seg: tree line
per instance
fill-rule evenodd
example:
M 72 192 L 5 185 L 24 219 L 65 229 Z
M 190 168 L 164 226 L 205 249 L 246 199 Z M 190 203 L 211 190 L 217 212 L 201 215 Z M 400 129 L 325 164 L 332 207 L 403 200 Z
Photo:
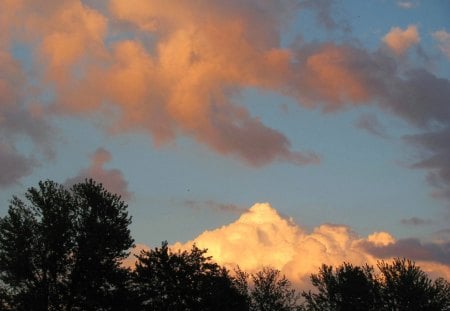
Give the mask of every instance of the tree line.
M 7 214 L 0 218 L 0 310 L 29 311 L 59 310 L 64 311 L 116 310 L 193 311 L 221 310 L 252 311 L 365 310 L 450 310 L 450 283 L 443 279 L 432 280 L 411 260 L 397 258 L 392 262 L 379 261 L 376 274 L 374 266 L 354 266 L 348 263 L 335 267 L 324 265 L 310 278 L 313 290 L 298 292 L 280 271 L 267 267 L 256 273 L 249 274 L 238 268 L 232 272 L 214 262 L 203 250 L 193 245 L 189 251 L 175 251 L 170 249 L 167 242 L 136 256 L 136 264 L 132 270 L 120 264 L 128 255 L 134 242 L 129 229 L 131 218 L 128 214 L 127 205 L 118 195 L 109 192 L 101 185 L 90 179 L 67 188 L 52 181 L 42 181 L 35 187 L 28 189 L 23 198 L 14 196 L 10 202 Z

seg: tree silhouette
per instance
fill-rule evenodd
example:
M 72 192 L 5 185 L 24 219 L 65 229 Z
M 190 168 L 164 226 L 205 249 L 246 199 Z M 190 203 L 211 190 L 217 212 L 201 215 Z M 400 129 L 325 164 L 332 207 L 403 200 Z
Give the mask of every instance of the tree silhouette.
M 329 311 L 334 310 L 338 311 L 351 310 L 360 311 L 380 310 L 380 286 L 374 274 L 372 267 L 367 266 L 359 267 L 348 263 L 344 263 L 333 271 L 333 267 L 324 265 L 319 269 L 319 273 L 311 275 L 311 283 L 316 288 L 316 292 L 303 292 L 302 295 L 305 299 L 305 310 L 318 310 Z
M 226 270 L 210 260 L 212 258 L 205 255 L 206 250 L 200 250 L 194 245 L 190 251 L 184 251 L 172 252 L 169 248 L 167 242 L 163 242 L 160 248 L 155 248 L 149 251 L 142 251 L 138 258 L 134 275 L 135 286 L 142 310 L 154 310 L 181 311 L 194 310 L 198 311 L 209 310 L 246 310 L 245 300 L 234 285 L 233 280 Z
M 50 308 L 61 309 L 65 299 L 69 295 L 67 291 L 67 275 L 71 260 L 70 253 L 73 246 L 73 226 L 74 210 L 71 197 L 68 191 L 55 183 L 49 181 L 39 183 L 39 188 L 30 188 L 25 195 L 27 203 L 14 196 L 8 211 L 8 215 L 0 219 L 0 253 L 1 281 L 8 286 L 7 290 L 10 295 L 11 304 L 16 305 L 18 310 L 46 310 Z
M 127 211 L 127 206 L 118 195 L 109 193 L 102 185 L 89 180 L 84 183 L 74 185 L 72 189 L 76 206 L 78 207 L 77 219 L 75 226 L 77 234 L 75 239 L 74 262 L 70 284 L 71 300 L 70 307 L 82 310 L 123 310 L 121 306 L 124 294 L 119 291 L 127 279 L 127 271 L 120 266 L 120 262 L 128 256 L 128 249 L 134 244 L 128 226 L 132 223 Z
M 289 281 L 284 275 L 282 276 L 279 270 L 268 267 L 266 267 L 254 274 L 249 274 L 243 271 L 238 267 L 235 271 L 236 275 L 235 280 L 238 289 L 247 296 L 247 300 L 251 311 L 288 311 L 301 310 L 298 302 L 300 295 L 291 287 L 291 283 Z M 251 279 L 251 283 L 249 286 L 249 279 Z
M 117 292 L 127 272 L 119 267 L 119 261 L 127 255 L 126 251 L 131 247 L 133 242 L 128 229 L 131 220 L 126 211 L 126 206 L 119 197 L 106 191 L 102 186 L 91 180 L 75 185 L 69 190 L 51 181 L 40 182 L 37 188 L 30 188 L 25 194 L 25 201 L 13 196 L 6 216 L 0 219 L 0 283 L 5 307 L 10 305 L 12 310 L 114 310 Z
M 332 266 L 323 265 L 318 274 L 311 275 L 312 285 L 316 288 L 315 292 L 303 292 L 301 296 L 305 297 L 304 310 L 323 310 L 328 311 L 355 310 L 407 311 L 415 310 L 428 311 L 450 311 L 450 284 L 445 279 L 438 279 L 433 282 L 415 263 L 410 260 L 396 258 L 391 264 L 382 261 L 377 264 L 381 274 L 375 274 L 372 267 L 367 266 L 360 267 L 345 263 L 334 270 Z
M 434 282 L 412 261 L 408 259 L 404 259 L 396 258 L 391 264 L 384 261 L 379 262 L 378 265 L 382 275 L 382 295 L 385 310 L 396 310 L 400 311 L 415 310 L 450 310 L 450 292 L 448 283 L 441 279 Z

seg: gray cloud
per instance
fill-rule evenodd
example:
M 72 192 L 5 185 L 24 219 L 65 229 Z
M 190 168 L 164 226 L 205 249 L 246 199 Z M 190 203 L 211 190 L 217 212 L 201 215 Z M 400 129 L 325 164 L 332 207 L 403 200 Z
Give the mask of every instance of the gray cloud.
M 237 205 L 229 203 L 222 203 L 211 200 L 202 201 L 190 200 L 186 200 L 185 202 L 184 200 L 184 205 L 191 209 L 198 210 L 204 209 L 211 210 L 219 212 L 223 212 L 240 214 L 246 211 L 246 209 Z
M 423 243 L 416 239 L 412 238 L 410 239 L 403 239 L 384 246 L 376 245 L 370 242 L 366 241 L 360 245 L 366 250 L 366 251 L 375 256 L 380 258 L 403 257 L 418 261 L 418 260 L 433 261 L 449 265 L 450 263 L 450 242 L 442 243 Z
M 19 181 L 19 179 L 32 173 L 34 167 L 39 164 L 38 159 L 40 155 L 49 160 L 53 155 L 53 150 L 51 142 L 53 137 L 53 132 L 51 127 L 43 114 L 37 106 L 32 106 L 28 103 L 33 100 L 28 94 L 29 90 L 28 82 L 19 63 L 10 54 L 0 49 L 0 133 L 1 137 L 0 142 L 0 160 L 1 166 L 0 171 L 0 186 L 4 187 L 9 186 Z M 33 150 L 29 152 L 17 149 L 16 142 L 23 138 L 30 141 L 32 145 Z
M 416 226 L 427 225 L 432 223 L 432 221 L 428 219 L 424 219 L 416 217 L 410 217 L 412 218 L 402 219 L 400 220 L 401 224 L 408 225 Z
M 420 160 L 413 164 L 411 168 L 424 169 L 428 169 L 427 180 L 430 185 L 435 188 L 433 195 L 438 198 L 443 198 L 450 199 L 450 126 L 441 130 L 427 132 L 422 134 L 405 136 L 405 140 L 415 145 L 421 150 L 423 155 Z
M 387 134 L 385 129 L 376 116 L 372 114 L 364 114 L 355 122 L 355 126 L 358 128 L 365 130 L 371 134 L 377 136 L 384 138 L 387 138 Z
M 0 186 L 8 186 L 17 183 L 19 179 L 30 174 L 32 170 L 35 163 L 30 159 L 22 155 L 15 150 L 14 146 L 8 144 L 0 143 Z

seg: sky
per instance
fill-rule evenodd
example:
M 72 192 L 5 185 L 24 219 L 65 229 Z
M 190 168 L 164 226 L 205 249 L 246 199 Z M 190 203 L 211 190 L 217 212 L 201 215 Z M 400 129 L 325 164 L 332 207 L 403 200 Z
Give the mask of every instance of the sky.
M 164 239 L 176 247 L 186 248 L 194 242 L 208 249 L 217 261 L 226 265 L 238 264 L 250 271 L 272 264 L 300 284 L 324 262 L 336 265 L 348 261 L 360 264 L 399 256 L 414 259 L 433 276 L 450 276 L 450 1 L 428 1 L 234 0 L 224 1 L 94 0 L 2 0 L 0 4 L 0 212 L 4 216 L 10 199 L 47 178 L 67 186 L 92 177 L 128 202 L 133 221 L 131 232 L 139 247 L 158 246 Z

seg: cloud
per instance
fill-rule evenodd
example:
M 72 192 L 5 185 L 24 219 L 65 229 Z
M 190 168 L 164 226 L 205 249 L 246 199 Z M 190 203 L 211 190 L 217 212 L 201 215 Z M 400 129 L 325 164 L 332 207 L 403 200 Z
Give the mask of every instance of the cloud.
M 0 42 L 0 155 L 2 166 L 0 174 L 0 187 L 9 186 L 15 184 L 19 179 L 32 173 L 34 167 L 39 164 L 39 160 L 40 156 L 49 159 L 53 156 L 53 150 L 51 142 L 53 138 L 53 132 L 48 122 L 37 105 L 32 104 L 34 98 L 27 94 L 31 91 L 27 85 L 27 80 L 18 61 L 14 59 L 8 51 L 2 50 Z M 31 148 L 17 149 L 17 142 L 19 138 L 30 142 Z
M 346 262 L 350 262 L 357 265 L 367 264 L 376 265 L 377 260 L 406 256 L 414 260 L 428 273 L 434 277 L 439 276 L 450 277 L 450 261 L 449 244 L 424 244 L 415 239 L 405 240 L 397 240 L 387 232 L 376 232 L 366 237 L 360 237 L 352 229 L 345 225 L 323 224 L 309 232 L 297 225 L 291 220 L 281 217 L 278 212 L 267 203 L 258 203 L 242 214 L 239 219 L 228 225 L 212 230 L 207 230 L 191 241 L 184 243 L 175 243 L 172 247 L 176 249 L 189 249 L 193 242 L 200 248 L 207 248 L 209 253 L 217 262 L 230 268 L 239 265 L 242 269 L 252 272 L 259 270 L 264 266 L 271 266 L 279 269 L 298 286 L 303 287 L 308 286 L 310 273 L 316 273 L 323 263 L 336 266 Z
M 245 108 L 233 102 L 233 98 L 242 88 L 262 84 L 279 83 L 268 75 L 283 75 L 279 67 L 287 56 L 286 52 L 279 50 L 279 28 L 291 1 L 286 1 L 275 11 L 270 3 L 251 2 L 245 5 L 237 2 L 201 2 L 195 5 L 177 4 L 135 0 L 130 2 L 110 1 L 111 18 L 136 27 L 135 31 L 147 33 L 156 39 L 149 50 L 146 42 L 130 39 L 118 40 L 105 47 L 106 20 L 99 12 L 75 1 L 60 11 L 56 10 L 49 18 L 58 21 L 58 29 L 48 29 L 40 49 L 42 58 L 46 63 L 46 77 L 56 84 L 57 90 L 54 112 L 87 115 L 94 111 L 105 109 L 118 118 L 109 124 L 111 132 L 137 131 L 146 130 L 158 145 L 173 139 L 178 131 L 189 135 L 218 153 L 235 157 L 253 166 L 265 165 L 275 160 L 285 161 L 301 165 L 319 162 L 319 157 L 313 153 L 292 151 L 289 140 L 281 133 L 265 125 L 256 117 L 251 116 Z M 73 27 L 73 20 L 83 20 L 83 27 Z M 76 66 L 82 69 L 75 75 L 71 74 Z M 267 81 L 258 81 L 261 74 Z M 253 10 L 255 5 L 261 10 Z M 206 10 L 210 13 L 202 14 Z
M 61 1 L 25 1 L 19 2 L 2 2 L 2 32 L 0 40 L 2 46 L 9 46 L 12 37 L 32 50 L 35 87 L 54 91 L 54 100 L 48 105 L 40 105 L 43 115 L 55 118 L 65 115 L 87 118 L 99 117 L 104 128 L 110 133 L 143 132 L 151 136 L 156 146 L 171 142 L 179 135 L 189 136 L 218 154 L 235 158 L 251 166 L 259 167 L 278 161 L 302 165 L 320 163 L 320 157 L 311 150 L 293 150 L 288 137 L 253 114 L 239 102 L 241 92 L 249 88 L 267 90 L 294 98 L 300 105 L 330 112 L 362 105 L 378 105 L 387 113 L 396 115 L 421 130 L 432 130 L 431 125 L 448 126 L 450 122 L 450 81 L 420 67 L 406 66 L 384 49 L 370 51 L 355 43 L 305 42 L 296 41 L 291 47 L 281 46 L 281 33 L 300 9 L 312 9 L 325 27 L 337 27 L 337 22 L 332 18 L 336 8 L 332 1 L 302 1 L 286 0 L 277 2 L 249 0 L 205 1 L 176 3 L 151 0 L 110 1 L 101 6 L 91 1 L 67 0 Z M 411 25 L 404 29 L 394 28 L 384 38 L 385 44 L 396 53 L 401 54 L 420 41 L 417 26 Z M 360 120 L 359 126 L 375 132 L 380 131 L 374 120 Z M 45 125 L 38 130 L 31 128 L 33 124 L 46 124 L 26 121 L 25 134 L 44 133 Z M 36 120 L 29 105 L 12 110 L 25 114 L 31 120 Z M 30 92 L 22 89 L 18 92 L 13 89 L 12 93 L 0 90 L 5 98 Z M 9 62 L 1 62 L 0 67 L 9 70 Z M 14 12 L 15 18 L 10 18 L 5 12 Z M 26 82 L 9 84 L 29 86 Z
M 150 247 L 146 245 L 142 244 L 137 244 L 129 250 L 130 252 L 129 256 L 123 260 L 121 261 L 121 265 L 124 267 L 133 269 L 137 260 L 136 256 L 140 254 L 143 251 L 149 251 L 150 249 Z
M 423 155 L 420 160 L 413 164 L 411 168 L 423 169 L 428 169 L 427 181 L 436 190 L 431 194 L 438 198 L 450 199 L 450 147 L 448 143 L 450 139 L 450 128 L 445 128 L 445 129 L 414 135 L 405 136 L 405 140 L 415 145 L 422 151 Z
M 347 32 L 351 31 L 349 24 L 345 20 L 341 20 L 337 21 L 335 17 L 337 15 L 334 7 L 336 3 L 331 0 L 304 0 L 299 2 L 299 7 L 302 9 L 310 9 L 316 14 L 316 18 L 319 25 L 323 26 L 326 30 L 334 30 L 338 29 Z
M 89 167 L 80 171 L 76 177 L 65 180 L 65 185 L 72 185 L 79 182 L 83 182 L 87 178 L 91 178 L 102 183 L 108 191 L 120 195 L 123 199 L 128 200 L 132 197 L 132 193 L 128 189 L 128 182 L 125 180 L 121 171 L 117 169 L 105 169 L 104 165 L 111 161 L 112 157 L 109 151 L 99 147 L 91 157 L 91 163 Z
M 373 135 L 378 136 L 384 138 L 388 137 L 387 136 L 385 128 L 381 125 L 376 116 L 372 114 L 364 114 L 359 118 L 355 124 L 356 127 L 365 130 Z
M 436 262 L 450 267 L 450 242 L 440 244 L 432 243 L 423 243 L 416 239 L 411 238 L 409 239 L 403 239 L 387 245 L 378 246 L 371 243 L 362 243 L 364 249 L 369 253 L 379 258 L 406 257 L 418 261 Z
M 449 33 L 445 30 L 439 30 L 441 31 L 437 31 L 432 34 L 433 38 L 438 42 L 438 45 L 441 51 L 450 59 L 450 33 Z
M 396 1 L 396 3 L 400 8 L 405 9 L 411 9 L 417 7 L 419 5 L 417 1 Z
M 416 217 L 410 217 L 412 218 L 405 219 L 401 219 L 401 224 L 408 225 L 416 226 L 427 225 L 432 223 L 432 221 L 428 219 L 424 219 Z
M 15 150 L 14 146 L 8 144 L 0 143 L 0 186 L 2 187 L 11 185 L 17 183 L 19 179 L 30 174 L 35 163 L 30 159 L 22 155 Z
M 383 37 L 383 41 L 389 49 L 390 48 L 396 55 L 403 55 L 411 46 L 419 44 L 420 40 L 419 34 L 417 30 L 417 26 L 413 25 L 410 25 L 404 30 L 398 27 L 394 27 L 390 29 L 389 33 Z
M 200 201 L 190 200 L 186 200 L 185 202 L 184 200 L 184 205 L 194 210 L 198 210 L 203 209 L 211 210 L 219 212 L 235 213 L 239 213 L 239 214 L 245 211 L 245 209 L 234 204 L 229 204 L 216 202 L 212 200 Z

